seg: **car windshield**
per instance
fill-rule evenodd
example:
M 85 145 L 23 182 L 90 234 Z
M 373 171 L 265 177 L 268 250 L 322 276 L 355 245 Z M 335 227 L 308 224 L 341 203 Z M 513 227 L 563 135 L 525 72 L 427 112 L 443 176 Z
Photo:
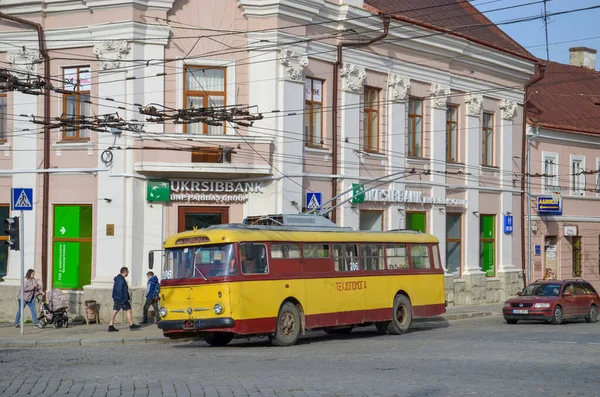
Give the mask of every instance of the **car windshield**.
M 559 284 L 531 284 L 522 291 L 521 296 L 558 296 L 560 291 L 561 285 Z
M 207 278 L 231 275 L 235 275 L 237 271 L 235 260 L 235 250 L 233 244 L 222 244 L 220 245 L 209 245 L 171 249 L 166 250 L 165 262 L 163 274 L 163 279 L 174 279 Z

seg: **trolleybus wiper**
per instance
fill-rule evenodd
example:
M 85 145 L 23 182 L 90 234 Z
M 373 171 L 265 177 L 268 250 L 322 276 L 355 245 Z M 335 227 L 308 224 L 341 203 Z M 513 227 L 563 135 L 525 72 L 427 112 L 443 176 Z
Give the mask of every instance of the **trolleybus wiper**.
M 195 263 L 194 264 L 194 269 L 195 273 L 196 271 L 201 275 L 204 280 L 204 281 L 208 281 L 207 277 L 205 276 Z

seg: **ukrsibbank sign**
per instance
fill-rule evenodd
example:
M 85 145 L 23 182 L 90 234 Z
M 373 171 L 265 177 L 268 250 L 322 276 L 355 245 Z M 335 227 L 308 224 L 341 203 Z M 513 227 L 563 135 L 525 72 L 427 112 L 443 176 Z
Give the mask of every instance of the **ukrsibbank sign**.
M 257 194 L 262 193 L 262 182 L 213 181 L 185 180 L 149 180 L 147 183 L 147 201 L 156 202 L 167 202 L 171 201 L 182 202 L 202 202 L 225 203 L 241 203 L 247 201 L 250 194 Z
M 404 191 L 388 189 L 373 189 L 365 192 L 365 201 L 378 202 L 390 202 L 411 203 L 434 204 L 438 204 L 452 206 L 467 206 L 467 200 L 444 197 L 444 198 L 423 196 L 423 193 L 419 191 Z

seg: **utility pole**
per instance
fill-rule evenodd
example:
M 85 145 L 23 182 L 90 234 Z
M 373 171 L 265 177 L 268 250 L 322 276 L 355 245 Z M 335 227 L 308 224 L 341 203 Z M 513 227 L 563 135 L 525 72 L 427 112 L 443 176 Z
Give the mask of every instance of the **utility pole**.
M 543 19 L 545 31 L 545 37 L 546 55 L 548 62 L 549 60 L 549 49 L 548 28 L 548 19 L 547 4 L 547 0 L 544 0 L 543 3 L 544 10 Z

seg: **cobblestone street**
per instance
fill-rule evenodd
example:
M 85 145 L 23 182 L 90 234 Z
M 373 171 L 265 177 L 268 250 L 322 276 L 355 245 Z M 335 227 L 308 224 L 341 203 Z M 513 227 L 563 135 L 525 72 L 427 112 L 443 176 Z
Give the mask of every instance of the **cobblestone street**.
M 558 326 L 543 324 L 528 324 L 508 325 L 498 316 L 484 318 L 443 323 L 418 323 L 413 332 L 399 337 L 377 335 L 372 328 L 355 331 L 349 336 L 329 336 L 322 333 L 311 333 L 292 348 L 276 348 L 258 339 L 236 341 L 226 348 L 210 348 L 203 342 L 193 342 L 114 346 L 95 346 L 0 349 L 0 396 L 37 395 L 54 396 L 325 396 L 600 396 L 598 384 L 600 344 L 600 326 L 596 324 L 574 323 Z

